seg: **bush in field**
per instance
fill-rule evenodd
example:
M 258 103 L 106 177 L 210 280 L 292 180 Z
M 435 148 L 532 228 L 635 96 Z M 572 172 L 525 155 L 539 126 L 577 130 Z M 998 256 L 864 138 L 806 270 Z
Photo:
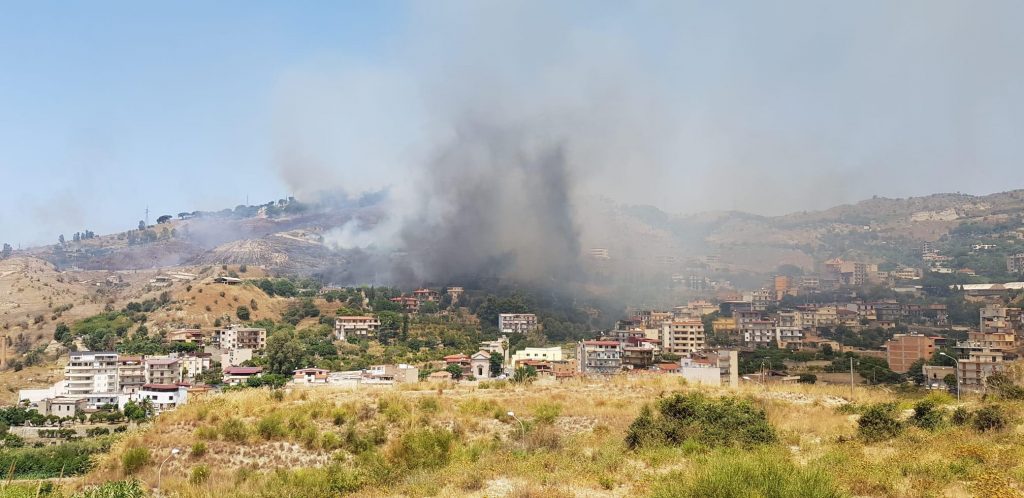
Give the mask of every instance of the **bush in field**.
M 755 497 L 764 498 L 838 498 L 846 496 L 823 470 L 795 465 L 788 456 L 764 449 L 755 451 L 742 451 L 734 449 L 722 449 L 700 458 L 695 472 L 673 472 L 660 479 L 654 487 L 650 496 L 657 498 Z
M 966 425 L 971 422 L 972 415 L 964 406 L 958 406 L 954 411 L 951 417 L 951 421 L 954 425 L 961 426 Z
M 189 478 L 189 482 L 194 485 L 199 485 L 205 483 L 208 479 L 210 475 L 210 470 L 208 466 L 204 465 L 199 465 L 194 467 L 191 471 Z
M 541 403 L 534 411 L 534 417 L 536 422 L 540 424 L 552 424 L 561 412 L 561 405 L 554 403 Z
M 239 443 L 245 442 L 248 438 L 248 428 L 246 427 L 244 422 L 236 418 L 231 418 L 220 424 L 219 431 L 222 437 L 227 441 Z
M 751 447 L 757 445 L 777 442 L 777 435 L 767 419 L 766 413 L 749 399 L 733 397 L 711 398 L 699 393 L 673 395 L 658 402 L 654 412 L 646 405 L 627 431 L 626 444 L 631 449 L 645 446 L 666 444 L 677 446 L 691 440 L 710 446 L 734 446 Z
M 134 447 L 126 450 L 122 457 L 122 466 L 126 475 L 132 475 L 150 463 L 150 453 L 148 449 L 143 447 Z
M 282 437 L 286 435 L 286 431 L 281 416 L 276 414 L 271 414 L 264 417 L 257 423 L 256 431 L 264 440 L 270 440 Z
M 944 422 L 944 414 L 941 408 L 935 400 L 926 398 L 915 404 L 914 409 L 914 413 L 911 419 L 911 423 L 918 427 L 929 430 L 935 430 L 942 426 Z
M 881 403 L 868 406 L 858 421 L 858 432 L 866 441 L 880 441 L 892 438 L 900 434 L 903 429 L 903 423 L 897 418 L 898 406 L 894 403 Z
M 983 432 L 993 430 L 999 430 L 1009 425 L 1010 421 L 1009 415 L 1005 411 L 1001 405 L 987 405 L 976 411 L 973 416 L 973 425 L 976 430 Z
M 432 468 L 442 467 L 448 463 L 451 457 L 452 448 L 455 442 L 455 435 L 449 430 L 429 428 L 415 429 L 406 432 L 396 444 L 390 448 L 389 460 L 395 464 L 409 469 Z
M 96 487 L 88 488 L 73 495 L 71 498 L 144 498 L 146 494 L 140 481 L 134 479 L 122 481 L 114 481 L 105 483 Z
M 207 445 L 203 442 L 195 442 L 191 447 L 190 453 L 192 457 L 199 458 L 205 455 L 207 451 Z

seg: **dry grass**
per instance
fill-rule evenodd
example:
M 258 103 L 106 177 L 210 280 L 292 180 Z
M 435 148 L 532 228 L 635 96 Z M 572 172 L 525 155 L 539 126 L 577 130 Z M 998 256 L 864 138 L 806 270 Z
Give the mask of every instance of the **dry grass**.
M 695 443 L 676 448 L 651 448 L 630 453 L 623 445 L 623 435 L 642 405 L 676 391 L 692 389 L 669 377 L 618 378 L 601 381 L 584 381 L 482 390 L 464 386 L 421 390 L 374 389 L 353 391 L 328 389 L 293 389 L 278 402 L 265 390 L 249 390 L 207 397 L 161 417 L 150 429 L 125 437 L 83 483 L 121 478 L 120 455 L 128 448 L 144 444 L 157 459 L 175 447 L 186 449 L 202 440 L 208 447 L 204 455 L 194 457 L 187 452 L 168 463 L 163 472 L 164 487 L 184 497 L 314 496 L 346 490 L 358 496 L 629 496 L 648 494 L 670 476 L 699 468 L 707 449 Z M 800 468 L 825 470 L 847 494 L 867 496 L 959 496 L 1017 489 L 1024 478 L 1024 445 L 1019 424 L 1003 432 L 981 434 L 967 427 L 947 427 L 933 433 L 912 427 L 896 440 L 867 445 L 856 438 L 856 416 L 834 408 L 843 391 L 829 386 L 776 386 L 767 391 L 755 386 L 739 388 L 740 395 L 753 395 L 764 408 L 782 440 L 781 447 Z M 436 465 L 424 460 L 436 447 L 412 448 L 406 435 L 427 429 L 453 433 L 451 449 Z M 863 388 L 857 392 L 857 400 L 910 402 L 895 393 Z M 225 438 L 220 429 L 228 420 L 240 421 L 248 430 L 244 444 Z M 155 484 L 156 469 L 153 463 L 136 474 L 144 480 Z M 202 483 L 188 481 L 198 465 L 210 471 Z M 730 395 L 730 390 L 700 388 L 710 394 Z M 1019 423 L 1022 406 L 1010 405 Z M 519 420 L 506 416 L 512 410 Z

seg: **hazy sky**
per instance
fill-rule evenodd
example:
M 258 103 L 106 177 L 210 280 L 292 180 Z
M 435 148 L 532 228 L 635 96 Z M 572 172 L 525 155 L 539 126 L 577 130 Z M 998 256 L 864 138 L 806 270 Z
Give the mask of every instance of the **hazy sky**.
M 825 207 L 878 195 L 893 197 L 955 191 L 981 194 L 1024 187 L 1024 29 L 1024 1 L 644 2 L 625 8 L 617 2 L 421 2 L 103 2 L 8 2 L 0 12 L 0 171 L 5 189 L 0 199 L 0 243 L 47 243 L 87 228 L 102 233 L 132 228 L 150 207 L 150 216 L 268 201 L 293 193 L 303 197 L 322 189 L 413 188 L 435 145 L 475 122 L 523 128 L 566 146 L 577 191 L 682 212 L 735 208 L 768 214 Z

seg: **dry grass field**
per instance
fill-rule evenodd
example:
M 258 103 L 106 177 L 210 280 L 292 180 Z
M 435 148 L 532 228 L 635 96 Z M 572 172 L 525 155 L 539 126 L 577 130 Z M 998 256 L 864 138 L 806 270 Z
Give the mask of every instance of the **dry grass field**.
M 1024 444 L 1019 403 L 1000 403 L 1012 420 L 1004 429 L 984 431 L 948 422 L 956 401 L 944 394 L 929 396 L 946 416 L 940 427 L 929 431 L 908 424 L 896 438 L 871 443 L 858 435 L 857 420 L 867 403 L 894 402 L 907 418 L 920 394 L 902 395 L 875 389 L 857 388 L 855 405 L 846 401 L 847 389 L 825 386 L 749 386 L 737 390 L 692 388 L 667 375 L 517 386 L 500 383 L 479 386 L 421 384 L 412 389 L 373 389 L 295 388 L 284 391 L 252 390 L 210 395 L 160 417 L 150 426 L 124 437 L 90 474 L 69 486 L 73 488 L 134 476 L 155 487 L 159 466 L 174 447 L 182 450 L 162 470 L 162 487 L 169 496 L 192 497 L 436 496 L 527 497 L 706 496 L 710 489 L 750 486 L 756 479 L 779 491 L 763 496 L 874 496 L 897 497 L 956 496 L 1019 496 L 1024 476 Z M 695 439 L 682 444 L 628 449 L 624 436 L 642 407 L 677 392 L 697 392 L 708 395 L 751 397 L 778 433 L 778 442 L 755 449 L 711 448 Z M 972 411 L 991 402 L 968 398 L 963 404 Z

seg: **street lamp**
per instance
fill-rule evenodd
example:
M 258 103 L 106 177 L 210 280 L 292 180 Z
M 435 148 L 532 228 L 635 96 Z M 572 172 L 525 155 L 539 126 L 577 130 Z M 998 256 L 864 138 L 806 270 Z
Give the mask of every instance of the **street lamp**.
M 520 423 L 523 435 L 525 436 L 525 425 L 522 421 L 522 420 L 518 419 L 513 411 L 508 411 L 507 414 L 510 418 L 511 417 Z
M 960 401 L 960 396 L 961 386 L 959 374 L 959 360 L 945 353 L 940 351 L 939 354 L 947 357 L 951 359 L 955 362 L 955 374 L 957 389 L 957 398 L 958 404 Z
M 178 448 L 172 448 L 170 454 L 163 460 L 158 468 L 158 473 L 157 490 L 158 494 L 160 493 L 161 483 L 162 468 L 167 461 L 171 458 L 175 456 L 181 452 Z

